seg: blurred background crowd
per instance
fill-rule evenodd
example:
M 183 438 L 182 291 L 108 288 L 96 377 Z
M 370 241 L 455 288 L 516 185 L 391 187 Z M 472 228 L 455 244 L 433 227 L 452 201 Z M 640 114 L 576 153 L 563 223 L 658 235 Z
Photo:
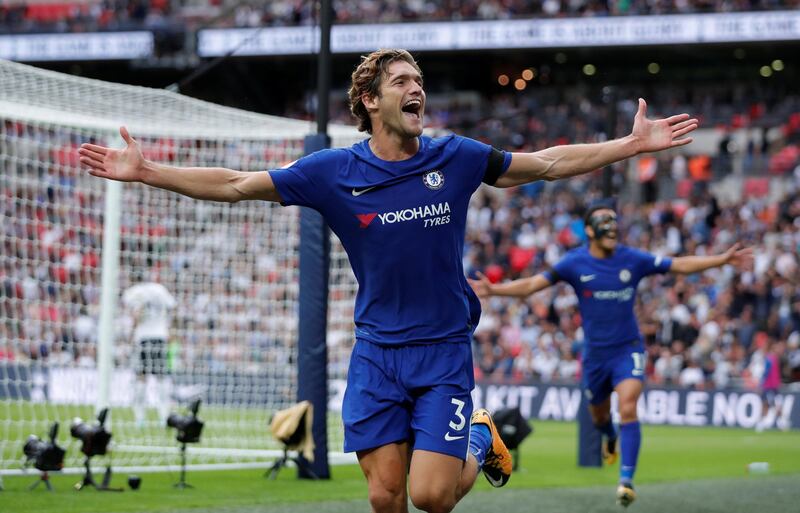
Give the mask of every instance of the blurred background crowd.
M 290 373 L 289 361 L 296 339 L 296 213 L 254 202 L 234 209 L 222 204 L 203 205 L 184 197 L 143 187 L 128 187 L 121 202 L 119 294 L 134 283 L 152 281 L 164 284 L 176 300 L 169 351 L 170 371 L 197 369 L 210 373 L 227 371 L 262 372 L 269 363 L 270 374 Z M 95 367 L 101 295 L 101 256 L 105 191 L 101 184 L 78 167 L 77 148 L 87 137 L 79 132 L 7 121 L 0 128 L 4 177 L 0 184 L 0 244 L 0 361 L 37 362 L 58 366 Z M 268 152 L 297 152 L 289 143 L 280 143 L 281 148 L 235 145 L 227 142 L 143 138 L 143 150 L 151 159 L 241 168 L 248 157 L 244 152 L 258 149 L 262 163 Z M 114 321 L 116 366 L 134 366 L 138 355 L 132 340 L 134 317 L 120 302 Z
M 254 2 L 231 0 L 50 0 L 38 2 L 9 1 L 0 5 L 0 32 L 83 32 L 105 30 L 153 29 L 180 32 L 187 28 L 210 27 L 244 27 L 309 25 L 316 22 L 316 14 L 310 3 L 300 0 L 275 0 L 268 2 Z M 797 8 L 798 0 L 466 0 L 334 0 L 335 23 L 371 23 L 510 19 L 524 17 L 554 18 L 559 17 L 675 14 L 791 9 Z
M 766 351 L 779 353 L 785 382 L 800 383 L 800 96 L 797 92 L 797 44 L 789 44 L 707 45 L 702 53 L 688 47 L 531 49 L 514 52 L 428 52 L 420 59 L 426 78 L 426 125 L 434 135 L 452 131 L 511 151 L 534 151 L 558 144 L 601 141 L 628 132 L 638 96 L 648 99 L 650 116 L 688 112 L 702 121 L 694 143 L 678 151 L 639 158 L 614 166 L 610 185 L 619 204 L 623 243 L 667 256 L 718 253 L 738 242 L 755 247 L 755 264 L 738 272 L 726 267 L 687 277 L 657 276 L 640 285 L 637 311 L 648 354 L 646 371 L 649 382 L 702 388 L 757 385 Z M 180 196 L 138 192 L 125 194 L 122 233 L 123 268 L 164 284 L 177 299 L 170 362 L 172 370 L 200 368 L 215 372 L 263 372 L 266 367 L 289 374 L 296 352 L 296 235 L 293 214 L 258 204 L 198 207 Z M 0 131 L 0 361 L 94 367 L 100 294 L 100 257 L 104 198 L 100 186 L 78 169 L 76 149 L 85 137 L 48 126 L 6 122 Z M 567 250 L 584 243 L 582 208 L 601 193 L 601 172 L 581 178 L 504 190 L 483 187 L 474 195 L 469 212 L 464 268 L 469 275 L 481 270 L 495 282 L 533 275 L 553 265 Z M 310 25 L 316 16 L 308 1 L 243 2 L 223 0 L 83 0 L 68 2 L 5 2 L 0 5 L 0 33 L 75 32 L 146 29 L 155 32 L 157 48 L 191 52 L 186 43 L 198 28 Z M 576 298 L 568 286 L 561 284 L 525 300 L 490 299 L 474 340 L 476 374 L 479 378 L 575 382 L 580 377 L 582 336 Z M 799 0 L 462 0 L 334 0 L 336 23 L 427 21 L 692 13 L 797 9 Z M 314 67 L 308 57 L 266 56 L 230 60 L 180 90 L 184 94 L 250 110 L 312 120 L 316 110 Z M 58 62 L 45 66 L 102 79 L 162 88 L 187 76 L 170 62 Z M 344 375 L 352 342 L 352 283 L 345 259 L 335 260 L 330 312 L 329 353 L 332 375 Z M 229 142 L 150 140 L 154 159 L 238 167 L 254 160 Z M 332 120 L 352 124 L 344 93 L 356 55 L 336 55 L 333 68 Z M 123 310 L 117 320 L 117 366 L 131 365 L 130 316 Z M 301 140 L 292 148 L 261 148 L 258 161 L 276 161 L 275 154 L 302 152 Z M 123 273 L 121 289 L 131 285 L 132 274 Z
M 640 157 L 617 167 L 612 178 L 618 194 L 623 243 L 667 256 L 720 253 L 737 242 L 756 248 L 753 267 L 737 271 L 728 267 L 686 277 L 668 275 L 651 277 L 639 287 L 637 312 L 647 348 L 647 379 L 653 383 L 696 387 L 757 386 L 766 350 L 779 351 L 785 381 L 800 381 L 800 296 L 798 258 L 800 247 L 800 161 L 796 128 L 791 114 L 784 124 L 749 131 L 757 142 L 728 153 L 686 155 L 680 152 Z M 172 369 L 261 372 L 264 363 L 291 365 L 297 288 L 289 283 L 297 263 L 292 251 L 291 220 L 237 208 L 201 212 L 176 195 L 138 198 L 128 194 L 123 226 L 123 265 L 167 286 L 178 300 L 170 358 Z M 95 365 L 103 195 L 76 166 L 75 153 L 81 135 L 6 122 L 1 136 L 7 150 L 8 177 L 0 188 L 3 248 L 0 268 L 0 360 L 90 367 Z M 551 267 L 568 250 L 585 242 L 582 219 L 584 206 L 601 193 L 599 173 L 546 185 L 540 182 L 508 190 L 483 187 L 474 195 L 469 211 L 464 266 L 469 276 L 480 270 L 494 281 L 530 276 Z M 566 284 L 560 284 L 525 300 L 488 299 L 474 342 L 476 376 L 500 380 L 575 382 L 580 376 L 582 334 L 576 296 Z M 534 94 L 527 98 L 498 97 L 487 105 L 486 121 L 468 118 L 463 108 L 433 109 L 432 119 L 455 125 L 457 131 L 512 150 L 529 151 L 553 144 L 603 139 L 606 106 L 591 103 L 542 105 L 543 100 Z M 117 365 L 129 365 L 133 347 L 129 343 L 132 320 L 123 310 L 118 321 Z M 331 367 L 344 370 L 352 343 L 347 330 L 331 333 Z M 202 153 L 201 142 L 150 141 L 166 161 L 184 152 L 173 150 L 180 145 Z M 330 316 L 349 321 L 353 317 L 351 299 L 335 297 Z M 237 166 L 235 149 L 220 147 L 205 150 L 217 156 L 219 165 Z M 182 212 L 181 223 L 158 215 L 159 209 Z M 743 132 L 735 129 L 722 134 L 723 147 Z M 281 238 L 287 247 L 276 253 L 274 245 Z M 124 275 L 121 287 L 129 286 L 131 276 Z M 267 230 L 251 228 L 269 221 Z M 771 129 L 780 134 L 767 141 Z
M 782 358 L 784 379 L 800 380 L 800 289 L 797 285 L 800 241 L 800 169 L 791 187 L 778 203 L 754 195 L 729 204 L 720 204 L 702 182 L 695 182 L 686 199 L 641 204 L 622 201 L 619 205 L 623 243 L 663 256 L 719 254 L 737 242 L 756 248 L 753 266 L 739 271 L 728 267 L 688 276 L 662 275 L 650 277 L 640 285 L 636 309 L 647 350 L 646 378 L 653 383 L 701 388 L 721 388 L 729 386 L 755 387 L 763 369 L 763 357 L 772 345 Z M 586 200 L 600 195 L 590 180 L 569 180 L 546 189 L 534 185 L 500 193 L 488 189 L 479 192 L 471 209 L 465 265 L 468 274 L 481 270 L 494 282 L 533 275 L 551 267 L 571 248 L 585 242 L 582 217 Z M 485 301 L 484 313 L 475 335 L 476 367 L 480 376 L 514 380 L 573 381 L 579 378 L 582 334 L 576 296 L 568 285 L 561 283 L 527 299 L 492 298 Z

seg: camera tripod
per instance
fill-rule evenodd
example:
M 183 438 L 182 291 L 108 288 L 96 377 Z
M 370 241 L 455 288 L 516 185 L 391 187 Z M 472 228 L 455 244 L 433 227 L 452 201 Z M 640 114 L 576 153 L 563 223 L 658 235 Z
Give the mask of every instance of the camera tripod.
M 296 457 L 289 456 L 288 450 L 285 446 L 283 456 L 277 459 L 269 470 L 265 473 L 265 477 L 271 480 L 275 479 L 282 468 L 286 467 L 289 461 L 292 461 L 301 472 L 310 479 L 315 480 L 320 479 L 313 471 L 308 463 L 303 459 L 298 456 Z
M 187 483 L 185 479 L 186 473 L 186 443 L 184 442 L 181 446 L 181 468 L 179 482 L 173 485 L 174 488 L 183 489 L 190 488 L 194 488 L 193 486 Z
M 32 490 L 36 488 L 40 483 L 44 482 L 45 486 L 49 492 L 55 491 L 49 479 L 49 475 L 47 471 L 42 471 L 40 475 L 38 480 L 37 480 L 29 486 L 28 490 Z
M 109 491 L 120 492 L 124 490 L 121 488 L 113 488 L 109 486 L 112 474 L 110 464 L 106 469 L 103 479 L 100 485 L 99 485 L 94 481 L 90 466 L 90 458 L 88 455 L 84 461 L 85 472 L 82 480 L 74 485 L 74 488 L 79 491 L 88 486 L 92 486 L 99 491 Z

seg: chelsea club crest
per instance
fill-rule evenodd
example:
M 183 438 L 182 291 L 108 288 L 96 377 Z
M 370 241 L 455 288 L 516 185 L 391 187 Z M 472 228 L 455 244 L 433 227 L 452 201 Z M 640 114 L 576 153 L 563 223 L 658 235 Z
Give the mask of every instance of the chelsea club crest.
M 432 190 L 436 190 L 440 189 L 443 185 L 444 181 L 444 177 L 442 172 L 438 170 L 432 170 L 423 174 L 423 181 L 426 186 L 427 187 Z
M 631 275 L 630 271 L 626 269 L 622 269 L 619 274 L 619 278 L 623 283 L 627 283 L 631 279 Z

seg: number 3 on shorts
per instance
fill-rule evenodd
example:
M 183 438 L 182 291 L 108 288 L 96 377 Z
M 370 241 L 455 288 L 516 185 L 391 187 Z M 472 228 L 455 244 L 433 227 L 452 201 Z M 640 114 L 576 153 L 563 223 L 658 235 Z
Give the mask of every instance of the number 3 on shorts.
M 633 376 L 639 376 L 643 375 L 644 371 L 645 363 L 645 358 L 643 353 L 635 352 L 631 354 L 634 364 L 634 368 L 632 372 Z
M 452 398 L 451 401 L 452 404 L 456 405 L 456 410 L 454 414 L 457 419 L 458 419 L 458 423 L 452 421 L 448 424 L 450 428 L 455 431 L 459 431 L 465 427 L 466 420 L 462 412 L 465 402 L 456 398 Z

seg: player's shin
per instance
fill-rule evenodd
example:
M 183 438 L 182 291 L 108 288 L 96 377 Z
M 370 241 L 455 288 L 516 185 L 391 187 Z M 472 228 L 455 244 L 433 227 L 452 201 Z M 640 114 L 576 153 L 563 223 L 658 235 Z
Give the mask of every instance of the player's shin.
M 492 437 L 489 429 L 486 425 L 480 424 L 473 424 L 470 429 L 469 452 L 476 458 L 478 471 L 480 471 L 485 461 L 487 452 L 492 443 Z
M 158 380 L 158 406 L 157 404 L 159 419 L 159 423 L 164 426 L 171 409 L 171 402 L 172 382 L 170 376 L 161 376 Z
M 134 384 L 134 392 L 132 404 L 135 422 L 137 427 L 141 427 L 144 426 L 146 414 L 145 408 L 146 398 L 146 386 L 145 381 L 141 378 L 137 378 Z
M 628 484 L 632 483 L 636 468 L 641 442 L 641 427 L 639 421 L 635 421 L 620 425 L 621 462 L 620 471 L 620 483 L 624 483 Z
M 604 439 L 602 443 L 602 456 L 606 465 L 613 465 L 618 460 L 617 442 L 618 434 L 615 426 L 609 417 L 604 424 L 595 424 L 595 428 L 602 434 L 604 435 Z
M 602 433 L 607 439 L 611 440 L 615 440 L 618 436 L 617 431 L 613 423 L 610 419 L 603 424 L 595 424 L 596 429 Z

